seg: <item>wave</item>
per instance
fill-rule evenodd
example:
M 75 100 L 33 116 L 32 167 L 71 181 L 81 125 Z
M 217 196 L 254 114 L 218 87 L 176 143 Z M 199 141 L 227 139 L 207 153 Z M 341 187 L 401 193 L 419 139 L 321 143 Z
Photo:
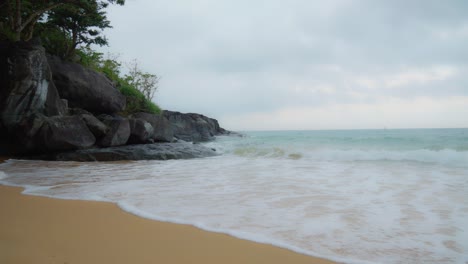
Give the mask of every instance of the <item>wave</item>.
M 304 159 L 305 158 L 320 161 L 402 161 L 432 163 L 468 167 L 468 151 L 461 151 L 450 149 L 439 149 L 435 148 L 431 149 L 404 150 L 354 149 L 332 149 L 328 148 L 310 149 L 302 149 L 274 147 L 269 148 L 261 147 L 248 146 L 246 147 L 238 147 L 226 153 L 242 157 L 257 158 Z

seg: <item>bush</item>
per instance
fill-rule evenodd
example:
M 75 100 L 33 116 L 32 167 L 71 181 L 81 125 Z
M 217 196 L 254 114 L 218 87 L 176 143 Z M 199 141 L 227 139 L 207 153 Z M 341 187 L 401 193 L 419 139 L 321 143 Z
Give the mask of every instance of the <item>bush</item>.
M 155 114 L 161 114 L 161 109 L 149 99 L 140 91 L 137 89 L 136 85 L 120 77 L 120 70 L 121 64 L 115 56 L 108 55 L 107 59 L 103 59 L 103 54 L 92 50 L 88 47 L 84 47 L 76 51 L 81 58 L 80 63 L 84 66 L 99 72 L 103 73 L 116 84 L 122 94 L 126 97 L 127 103 L 125 108 L 122 114 L 127 115 L 138 112 L 145 112 Z
M 35 35 L 39 36 L 45 49 L 46 49 L 47 53 L 58 56 L 63 59 L 72 59 L 68 56 L 70 48 L 72 44 L 72 40 L 62 33 L 59 28 L 45 24 L 39 23 L 36 27 L 35 31 Z
M 139 91 L 133 87 L 127 84 L 122 84 L 121 82 L 119 89 L 122 94 L 126 97 L 127 101 L 126 107 L 123 113 L 128 115 L 134 113 L 141 112 L 145 112 L 155 114 L 160 114 L 161 110 L 158 106 L 151 101 L 145 98 L 145 96 Z
M 79 63 L 85 67 L 86 67 L 99 72 L 102 72 L 101 68 L 103 53 L 96 52 L 91 49 L 88 47 L 83 47 L 77 50 L 76 49 L 76 53 L 79 57 L 80 58 Z

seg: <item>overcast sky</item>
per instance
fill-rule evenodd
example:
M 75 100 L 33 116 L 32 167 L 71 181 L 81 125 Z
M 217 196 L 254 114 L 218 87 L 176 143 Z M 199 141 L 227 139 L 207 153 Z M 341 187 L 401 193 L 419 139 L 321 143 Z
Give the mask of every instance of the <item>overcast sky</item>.
M 161 76 L 160 87 L 155 100 L 163 109 L 200 113 L 218 119 L 223 127 L 233 130 L 310 129 L 408 128 L 425 127 L 468 127 L 468 1 L 464 0 L 401 0 L 384 1 L 372 0 L 267 0 L 196 0 L 127 0 L 125 6 L 112 6 L 107 13 L 114 28 L 105 31 L 111 46 L 105 49 L 119 54 L 122 60 L 138 59 L 144 70 Z

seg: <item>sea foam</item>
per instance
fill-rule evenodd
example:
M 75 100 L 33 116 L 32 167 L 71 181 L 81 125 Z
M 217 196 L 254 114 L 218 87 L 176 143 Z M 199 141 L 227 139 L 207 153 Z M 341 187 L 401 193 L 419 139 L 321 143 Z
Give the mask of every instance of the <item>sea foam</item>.
M 438 151 L 421 148 L 403 149 L 400 154 L 394 145 L 380 151 L 368 146 L 343 149 L 343 145 L 317 147 L 306 140 L 281 140 L 284 134 L 272 140 L 254 134 L 251 138 L 222 138 L 207 145 L 214 146 L 224 155 L 205 159 L 162 161 L 143 161 L 124 163 L 88 163 L 32 161 L 12 161 L 0 165 L 0 170 L 9 175 L 1 182 L 26 187 L 28 193 L 66 199 L 83 199 L 115 202 L 124 210 L 145 218 L 193 225 L 206 230 L 225 233 L 254 241 L 272 244 L 310 255 L 319 256 L 347 263 L 464 263 L 468 261 L 468 235 L 467 230 L 468 206 L 465 201 L 468 196 L 468 168 L 462 164 L 464 156 L 449 147 Z M 246 148 L 273 150 L 274 155 L 238 154 L 235 149 Z M 302 155 L 295 159 L 288 158 L 293 153 Z M 397 155 L 392 159 L 388 153 Z

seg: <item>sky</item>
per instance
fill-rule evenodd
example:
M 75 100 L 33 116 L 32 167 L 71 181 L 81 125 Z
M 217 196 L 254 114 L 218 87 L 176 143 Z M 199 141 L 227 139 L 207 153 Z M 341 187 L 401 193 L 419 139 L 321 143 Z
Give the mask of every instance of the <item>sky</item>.
M 237 131 L 261 130 L 358 129 L 468 127 L 468 0 L 391 0 L 267 0 L 195 0 L 126 0 L 125 6 L 111 6 L 108 10 L 108 17 L 114 27 L 104 32 L 111 45 L 104 50 L 117 55 L 124 61 L 138 60 L 143 70 L 156 74 L 161 77 L 158 91 L 154 101 L 164 109 L 200 113 L 217 119 L 224 128 Z

